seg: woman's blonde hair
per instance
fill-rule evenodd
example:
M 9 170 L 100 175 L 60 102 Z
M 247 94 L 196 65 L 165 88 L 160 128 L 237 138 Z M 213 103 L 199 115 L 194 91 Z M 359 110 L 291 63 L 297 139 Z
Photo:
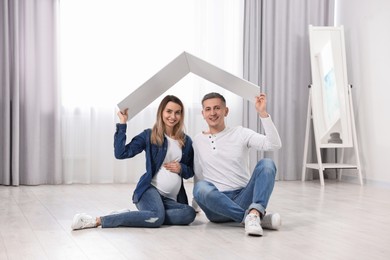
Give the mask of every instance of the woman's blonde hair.
M 179 142 L 180 146 L 184 146 L 185 141 L 184 124 L 184 108 L 183 104 L 180 99 L 175 96 L 171 95 L 167 95 L 161 102 L 158 108 L 156 119 L 156 121 L 152 129 L 151 138 L 152 143 L 160 146 L 163 144 L 165 131 L 165 125 L 163 121 L 163 112 L 166 106 L 169 102 L 173 102 L 177 104 L 181 107 L 181 116 L 179 122 L 173 127 L 172 137 Z

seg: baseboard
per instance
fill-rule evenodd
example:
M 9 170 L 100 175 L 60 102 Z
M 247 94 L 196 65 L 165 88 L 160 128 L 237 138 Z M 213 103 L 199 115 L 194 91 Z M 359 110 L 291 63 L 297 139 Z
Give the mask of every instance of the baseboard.
M 376 180 L 364 179 L 363 180 L 364 185 L 370 186 L 381 187 L 390 189 L 390 182 L 380 181 Z M 342 177 L 342 181 L 350 183 L 359 184 L 359 181 L 357 176 L 353 176 L 343 175 Z

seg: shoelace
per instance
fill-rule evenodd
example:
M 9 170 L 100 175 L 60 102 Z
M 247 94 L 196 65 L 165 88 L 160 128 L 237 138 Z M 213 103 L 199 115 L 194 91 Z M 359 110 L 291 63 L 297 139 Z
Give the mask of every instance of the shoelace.
M 248 223 L 249 226 L 257 226 L 258 224 L 257 220 L 256 222 L 257 217 L 253 216 L 249 216 Z
M 83 217 L 81 218 L 82 226 L 84 227 L 90 224 L 91 222 L 91 218 Z

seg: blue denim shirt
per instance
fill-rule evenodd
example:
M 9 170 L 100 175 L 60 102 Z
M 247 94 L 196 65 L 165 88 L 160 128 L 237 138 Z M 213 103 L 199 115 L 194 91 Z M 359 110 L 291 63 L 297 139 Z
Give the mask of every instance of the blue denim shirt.
M 166 155 L 168 142 L 165 137 L 162 147 L 151 143 L 151 129 L 147 129 L 133 138 L 130 143 L 126 144 L 126 134 L 127 124 L 117 124 L 114 139 L 114 143 L 115 157 L 118 159 L 122 159 L 131 158 L 145 150 L 146 164 L 146 172 L 140 178 L 133 195 L 133 202 L 137 203 L 143 194 L 151 185 L 152 179 L 161 167 Z M 194 176 L 193 165 L 194 152 L 192 146 L 192 141 L 190 137 L 186 135 L 185 140 L 185 144 L 182 148 L 181 169 L 180 175 L 182 178 L 182 182 L 180 190 L 177 197 L 177 201 L 184 204 L 188 204 L 188 200 L 183 183 L 183 177 L 185 180 Z

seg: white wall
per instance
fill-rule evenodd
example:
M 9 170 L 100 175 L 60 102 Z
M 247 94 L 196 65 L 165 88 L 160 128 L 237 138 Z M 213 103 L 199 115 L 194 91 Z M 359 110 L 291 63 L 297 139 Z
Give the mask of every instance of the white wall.
M 368 183 L 390 185 L 390 67 L 390 0 L 339 0 L 336 4 L 336 25 L 344 25 L 349 83 L 353 85 L 353 98 L 359 148 L 363 174 Z

